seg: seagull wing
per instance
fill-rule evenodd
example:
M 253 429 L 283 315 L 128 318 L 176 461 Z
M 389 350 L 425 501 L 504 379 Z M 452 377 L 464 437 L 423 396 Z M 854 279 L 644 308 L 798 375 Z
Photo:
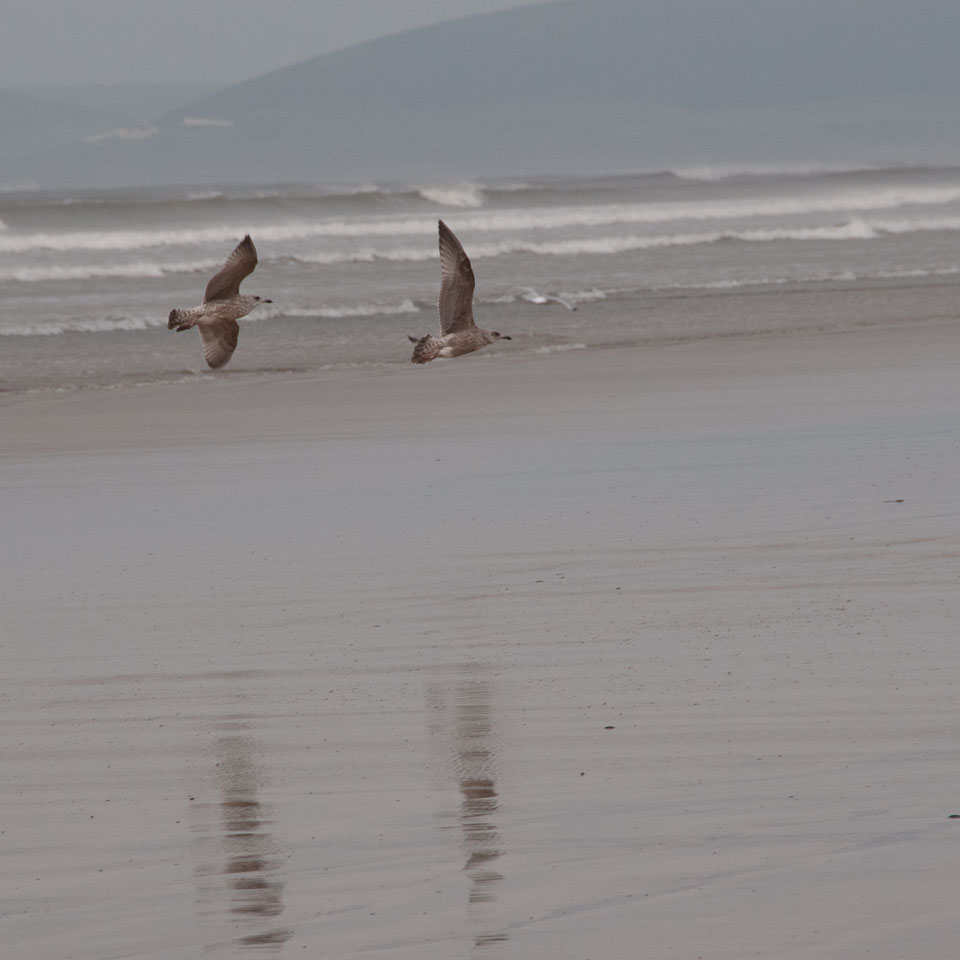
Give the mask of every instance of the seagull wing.
M 244 278 L 252 273 L 258 262 L 257 252 L 250 236 L 246 235 L 229 256 L 220 271 L 209 281 L 204 294 L 204 302 L 228 299 L 239 295 L 239 287 Z
M 441 334 L 445 335 L 475 327 L 472 305 L 475 281 L 470 261 L 458 239 L 441 219 L 439 223 L 439 246 L 441 265 L 441 286 L 438 304 Z
M 239 332 L 239 325 L 234 319 L 229 321 L 201 322 L 198 325 L 208 367 L 217 368 L 224 366 L 232 356 L 237 345 Z

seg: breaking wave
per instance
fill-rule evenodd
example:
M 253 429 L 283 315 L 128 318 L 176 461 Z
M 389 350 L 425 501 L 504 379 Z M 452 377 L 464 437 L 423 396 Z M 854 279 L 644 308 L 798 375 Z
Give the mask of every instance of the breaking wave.
M 417 192 L 425 199 L 438 205 L 465 208 L 477 208 L 482 206 L 484 202 L 484 192 L 480 185 L 473 183 L 465 183 L 454 186 L 422 188 Z

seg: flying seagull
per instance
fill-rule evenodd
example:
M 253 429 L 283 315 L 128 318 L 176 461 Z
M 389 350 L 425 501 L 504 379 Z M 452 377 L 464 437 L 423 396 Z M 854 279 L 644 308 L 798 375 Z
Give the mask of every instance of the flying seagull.
M 568 300 L 559 296 L 547 294 L 548 295 L 541 294 L 533 288 L 526 288 L 520 296 L 526 301 L 535 304 L 541 305 L 551 303 L 558 303 L 572 311 L 577 311 L 577 306 Z
M 229 361 L 237 345 L 239 330 L 238 319 L 245 316 L 261 303 L 272 303 L 272 300 L 250 295 L 241 295 L 239 291 L 240 284 L 255 268 L 258 262 L 257 252 L 250 236 L 246 235 L 229 256 L 220 271 L 208 282 L 202 304 L 197 307 L 171 310 L 168 319 L 168 329 L 179 331 L 198 325 L 207 363 L 212 368 L 222 367 Z
M 438 357 L 451 358 L 475 351 L 498 340 L 511 340 L 510 336 L 476 327 L 472 306 L 475 280 L 470 261 L 458 239 L 446 224 L 439 220 L 439 247 L 441 263 L 441 286 L 438 303 L 441 336 L 437 338 L 429 334 L 419 338 L 408 336 L 415 345 L 411 361 L 415 363 L 426 363 Z

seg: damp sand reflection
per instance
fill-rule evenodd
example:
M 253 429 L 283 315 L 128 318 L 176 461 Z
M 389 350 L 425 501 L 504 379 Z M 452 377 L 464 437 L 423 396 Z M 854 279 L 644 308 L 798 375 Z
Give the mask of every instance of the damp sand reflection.
M 474 948 L 479 950 L 507 939 L 507 933 L 492 929 L 491 905 L 497 900 L 497 887 L 504 877 L 497 867 L 502 854 L 502 845 L 496 821 L 500 803 L 496 783 L 497 751 L 494 724 L 494 699 L 490 681 L 482 675 L 482 668 L 472 666 L 467 669 L 468 675 L 458 680 L 451 691 L 446 684 L 438 683 L 431 688 L 429 699 L 434 720 L 433 726 L 434 738 L 444 742 L 444 765 L 453 771 L 461 798 L 458 817 L 465 856 L 464 871 L 469 879 L 466 910 L 468 923 L 474 931 Z
M 279 957 L 283 945 L 293 932 L 282 924 L 284 880 L 283 873 L 284 858 L 271 830 L 272 822 L 269 809 L 258 799 L 263 773 L 257 758 L 257 744 L 254 738 L 242 732 L 244 723 L 228 723 L 234 731 L 219 737 L 215 744 L 216 763 L 213 780 L 219 795 L 217 801 L 205 802 L 196 797 L 193 801 L 193 828 L 199 853 L 199 863 L 196 869 L 199 913 L 207 933 L 208 955 L 230 944 L 223 955 L 231 955 L 235 947 L 244 948 L 264 957 Z

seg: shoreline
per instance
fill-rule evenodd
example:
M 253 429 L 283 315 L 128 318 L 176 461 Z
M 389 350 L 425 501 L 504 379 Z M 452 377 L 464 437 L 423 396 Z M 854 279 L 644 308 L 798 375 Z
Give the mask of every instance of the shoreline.
M 410 376 L 409 363 L 397 361 L 373 365 L 342 366 L 317 370 L 309 369 L 221 372 L 200 370 L 181 380 L 73 387 L 60 390 L 44 388 L 0 394 L 0 409 L 10 412 L 62 403 L 70 406 L 87 402 L 110 406 L 109 396 L 113 394 L 125 399 L 141 395 L 145 398 L 164 393 L 190 395 L 195 404 L 206 390 L 255 390 L 268 385 L 352 382 L 358 378 L 382 379 Z M 939 329 L 948 337 L 954 317 L 938 316 L 897 322 L 873 322 L 851 327 L 826 326 L 817 328 L 802 327 L 683 336 L 631 343 L 589 344 L 567 344 L 545 348 L 532 348 L 522 352 L 502 349 L 497 354 L 477 355 L 455 365 L 462 371 L 464 364 L 481 364 L 480 371 L 498 369 L 497 377 L 512 371 L 521 378 L 529 366 L 545 362 L 578 363 L 564 356 L 571 353 L 578 359 L 615 352 L 623 356 L 638 356 L 671 349 L 709 349 L 714 344 L 721 353 L 725 344 L 760 342 L 778 343 L 812 338 L 868 336 L 872 333 L 922 331 L 925 336 Z M 18 454 L 20 437 L 6 437 L 0 451 L 0 459 Z M 429 376 L 438 366 L 448 366 L 451 361 L 437 361 L 429 371 L 415 371 L 412 376 Z M 85 441 L 77 434 L 72 441 L 82 446 Z M 48 426 L 49 431 L 56 431 L 56 424 Z
M 515 343 L 488 349 L 469 359 L 470 364 L 496 361 L 498 352 L 511 362 L 557 353 L 630 348 L 650 349 L 664 345 L 759 336 L 782 336 L 953 321 L 957 316 L 957 283 L 928 279 L 774 285 L 728 289 L 653 289 L 626 301 L 615 296 L 592 301 L 576 313 L 526 304 L 484 305 L 483 321 L 491 328 L 510 330 Z M 39 338 L 2 337 L 5 356 L 0 362 L 0 407 L 28 396 L 237 380 L 254 381 L 279 375 L 292 377 L 337 375 L 354 371 L 401 370 L 407 366 L 406 331 L 411 322 L 419 329 L 436 324 L 434 313 L 426 317 L 327 319 L 270 319 L 242 324 L 241 350 L 224 371 L 209 371 L 203 363 L 196 342 L 164 335 L 160 328 L 125 332 L 71 333 Z
M 203 379 L 80 388 L 73 390 L 16 393 L 0 399 L 0 404 L 8 413 L 0 460 L 33 452 L 58 452 L 58 447 L 45 451 L 44 442 L 58 436 L 64 450 L 81 450 L 90 441 L 75 429 L 84 416 L 81 408 L 89 404 L 106 413 L 114 406 L 142 409 L 154 419 L 172 420 L 208 396 L 228 400 L 243 391 L 274 393 L 288 388 L 295 393 L 309 394 L 313 389 L 326 396 L 339 385 L 357 390 L 357 382 L 389 383 L 392 399 L 402 396 L 405 382 L 411 384 L 410 399 L 421 405 L 424 401 L 423 386 L 435 381 L 444 385 L 449 377 L 492 379 L 498 383 L 521 380 L 535 372 L 537 382 L 550 381 L 549 364 L 560 365 L 563 376 L 575 374 L 581 368 L 589 378 L 608 356 L 617 356 L 620 369 L 634 359 L 643 366 L 645 358 L 675 351 L 708 354 L 716 350 L 718 363 L 740 344 L 746 349 L 803 349 L 804 344 L 848 343 L 851 339 L 877 337 L 908 342 L 918 335 L 927 341 L 940 335 L 948 339 L 954 334 L 952 317 L 887 324 L 873 323 L 857 327 L 809 330 L 804 328 L 682 338 L 639 344 L 608 344 L 555 350 L 548 353 L 532 350 L 523 354 L 481 355 L 457 362 L 443 361 L 412 370 L 409 363 L 384 364 L 380 366 L 253 373 L 241 370 L 234 376 L 205 371 L 197 375 Z M 27 437 L 11 429 L 17 414 L 42 417 L 44 425 L 39 434 Z M 150 437 L 166 436 L 171 443 L 183 432 L 180 426 L 151 423 L 162 431 Z M 296 423 L 311 417 L 311 407 L 302 405 L 289 411 Z M 60 407 L 72 419 L 60 434 Z M 134 437 L 126 432 L 115 440 L 117 446 L 128 445 Z M 168 412 L 150 411 L 159 404 Z M 282 412 L 273 413 L 279 419 L 285 418 Z

